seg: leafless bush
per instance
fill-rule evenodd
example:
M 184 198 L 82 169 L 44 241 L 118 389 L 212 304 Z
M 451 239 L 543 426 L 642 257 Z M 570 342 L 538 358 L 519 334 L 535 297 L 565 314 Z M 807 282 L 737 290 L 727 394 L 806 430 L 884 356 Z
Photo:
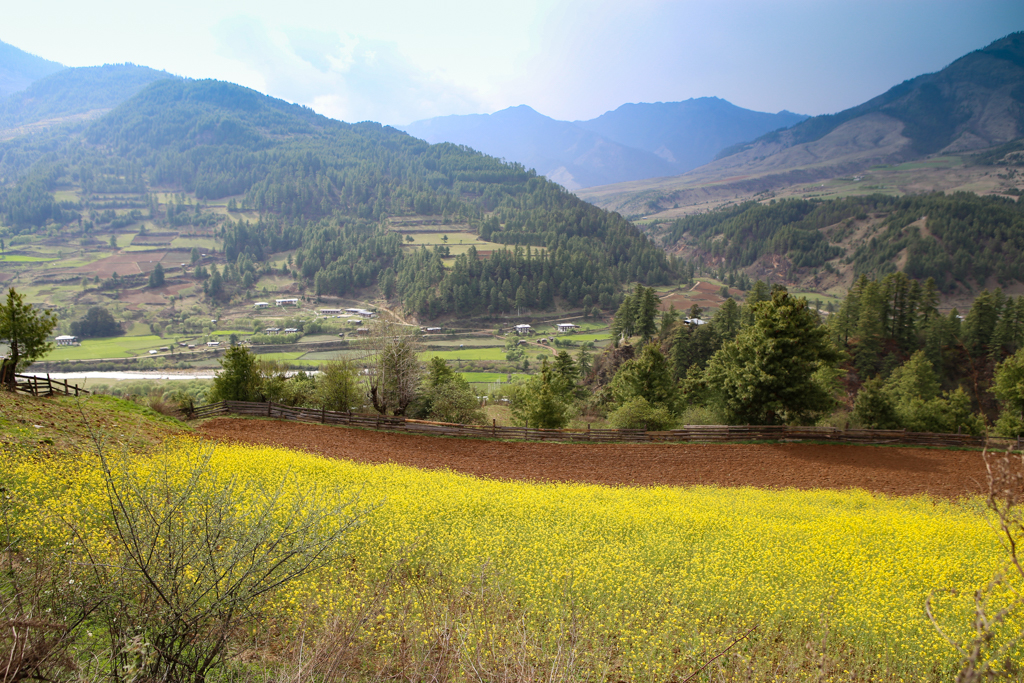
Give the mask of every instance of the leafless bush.
M 202 681 L 210 670 L 222 663 L 226 648 L 245 626 L 257 621 L 266 597 L 291 581 L 339 557 L 341 542 L 362 514 L 353 497 L 320 486 L 298 485 L 287 475 L 272 489 L 263 489 L 259 481 L 222 473 L 210 466 L 211 452 L 197 449 L 174 457 L 158 454 L 143 468 L 132 456 L 100 453 L 115 536 L 116 561 L 113 565 L 94 563 L 97 583 L 112 588 L 99 613 L 108 646 L 106 675 L 114 680 Z
M 421 371 L 417 353 L 417 341 L 413 329 L 391 321 L 379 320 L 374 325 L 368 344 L 370 352 L 369 398 L 375 410 L 383 415 L 389 412 L 395 415 L 404 415 L 408 406 L 415 399 L 420 381 Z
M 54 680 L 70 674 L 77 668 L 71 651 L 79 639 L 85 622 L 97 607 L 98 598 L 81 579 L 72 551 L 60 553 L 47 549 L 29 550 L 18 535 L 12 520 L 12 493 L 0 486 L 0 562 L 0 678 L 0 683 L 34 680 Z
M 933 625 L 950 645 L 956 649 L 961 658 L 961 668 L 956 679 L 956 683 L 973 683 L 1017 676 L 1023 671 L 1008 655 L 1024 641 L 1024 631 L 1010 631 L 1009 618 L 1024 608 L 1024 596 L 1021 592 L 1024 576 L 1020 547 L 1024 540 L 1024 509 L 1020 506 L 1024 499 L 1024 454 L 1014 454 L 1011 450 L 999 455 L 990 455 L 987 450 L 983 454 L 986 463 L 988 490 L 987 506 L 995 515 L 997 528 L 1008 559 L 1007 570 L 995 575 L 984 588 L 974 593 L 974 613 L 971 626 L 972 636 L 968 642 L 961 643 L 950 637 L 940 624 L 934 613 L 931 595 L 926 602 L 926 614 Z

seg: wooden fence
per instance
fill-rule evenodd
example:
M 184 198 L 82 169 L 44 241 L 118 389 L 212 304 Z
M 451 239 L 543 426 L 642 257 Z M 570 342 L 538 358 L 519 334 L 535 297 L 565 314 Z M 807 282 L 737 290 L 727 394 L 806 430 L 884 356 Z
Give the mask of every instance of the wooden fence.
M 65 381 L 61 381 L 50 378 L 49 373 L 44 377 L 32 375 L 15 374 L 15 391 L 38 396 L 52 396 L 56 394 L 73 395 L 88 394 L 91 392 Z
M 303 422 L 352 426 L 409 433 L 539 441 L 628 442 L 726 442 L 749 441 L 827 441 L 858 444 L 894 444 L 949 447 L 1020 446 L 1019 442 L 958 434 L 911 432 L 896 430 L 839 429 L 828 427 L 754 426 L 691 426 L 665 431 L 648 431 L 640 429 L 589 429 L 584 430 L 544 429 L 490 425 L 468 425 L 433 422 L 400 417 L 366 415 L 317 409 L 290 407 L 269 402 L 224 401 L 194 408 L 189 417 L 196 419 L 228 414 L 269 417 Z

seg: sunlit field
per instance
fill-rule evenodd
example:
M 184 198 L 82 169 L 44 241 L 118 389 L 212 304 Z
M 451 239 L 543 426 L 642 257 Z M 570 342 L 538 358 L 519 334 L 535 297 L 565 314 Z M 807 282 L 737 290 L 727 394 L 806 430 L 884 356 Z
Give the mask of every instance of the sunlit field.
M 888 498 L 861 492 L 694 488 L 611 488 L 589 485 L 511 483 L 392 465 L 357 465 L 280 449 L 179 441 L 155 458 L 135 457 L 140 475 L 186 479 L 193 465 L 208 453 L 213 480 L 234 482 L 240 506 L 275 495 L 288 502 L 321 490 L 338 497 L 358 496 L 359 524 L 343 538 L 326 566 L 274 592 L 235 648 L 274 649 L 273 642 L 305 642 L 310 653 L 344 630 L 349 634 L 345 667 L 378 675 L 445 659 L 445 677 L 454 680 L 508 680 L 554 671 L 571 680 L 682 680 L 715 655 L 733 646 L 696 680 L 780 680 L 891 681 L 952 680 L 960 658 L 925 617 L 925 601 L 931 594 L 939 624 L 958 642 L 969 638 L 974 595 L 1000 567 L 1005 556 L 980 502 L 952 503 L 929 498 Z M 8 456 L 3 477 L 15 497 L 19 532 L 33 543 L 56 548 L 87 542 L 94 556 L 117 565 L 107 494 L 95 455 L 81 455 L 56 467 L 49 461 Z M 1021 626 L 1016 622 L 1002 626 L 1001 634 Z M 1010 658 L 1024 657 L 1019 645 Z

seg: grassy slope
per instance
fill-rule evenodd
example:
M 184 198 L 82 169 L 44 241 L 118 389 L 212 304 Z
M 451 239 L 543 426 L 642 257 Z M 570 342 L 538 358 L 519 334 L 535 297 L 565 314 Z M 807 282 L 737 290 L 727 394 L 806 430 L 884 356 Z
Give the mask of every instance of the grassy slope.
M 0 445 L 12 444 L 32 448 L 52 448 L 63 451 L 78 451 L 95 448 L 93 437 L 98 437 L 105 447 L 122 446 L 135 449 L 155 445 L 170 436 L 184 433 L 188 429 L 183 423 L 131 402 L 107 396 L 96 396 L 39 398 L 0 391 Z

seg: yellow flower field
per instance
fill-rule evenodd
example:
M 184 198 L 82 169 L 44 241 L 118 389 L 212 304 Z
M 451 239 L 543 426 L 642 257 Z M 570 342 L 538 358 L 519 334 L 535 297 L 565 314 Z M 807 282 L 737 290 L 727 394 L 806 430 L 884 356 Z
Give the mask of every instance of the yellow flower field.
M 960 657 L 925 617 L 925 599 L 931 594 L 940 625 L 959 643 L 969 638 L 975 595 L 1004 564 L 1005 552 L 980 500 L 956 504 L 929 498 L 888 498 L 863 492 L 693 488 L 612 488 L 588 485 L 510 483 L 398 466 L 353 464 L 275 448 L 202 444 L 185 440 L 138 466 L 182 473 L 203 449 L 212 449 L 212 469 L 259 497 L 286 481 L 285 498 L 315 490 L 348 496 L 358 493 L 363 516 L 344 542 L 344 556 L 276 591 L 251 632 L 257 643 L 274 637 L 289 642 L 304 628 L 315 628 L 321 636 L 346 629 L 347 666 L 377 675 L 443 664 L 442 676 L 453 681 L 556 677 L 568 680 L 681 680 L 740 639 L 695 680 L 824 680 L 887 681 L 952 680 Z M 4 481 L 13 497 L 22 535 L 43 546 L 68 543 L 71 526 L 100 554 L 114 553 L 106 489 L 94 454 L 57 462 L 6 455 Z M 1012 616 L 994 641 L 997 645 L 1021 628 L 1020 616 Z M 1024 660 L 1024 649 L 1016 646 L 1010 658 Z

